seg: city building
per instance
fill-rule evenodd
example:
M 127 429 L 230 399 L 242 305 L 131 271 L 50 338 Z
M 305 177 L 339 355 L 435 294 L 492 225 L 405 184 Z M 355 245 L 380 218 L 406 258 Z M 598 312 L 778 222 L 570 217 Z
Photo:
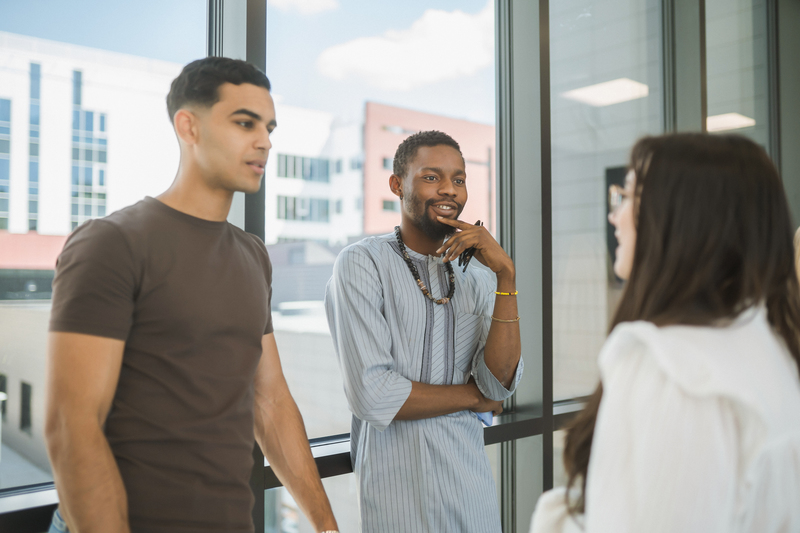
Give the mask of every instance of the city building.
M 408 136 L 419 131 L 438 130 L 447 133 L 459 143 L 465 160 L 469 198 L 460 219 L 473 223 L 480 219 L 494 234 L 495 230 L 495 130 L 494 126 L 371 102 L 366 102 L 364 122 L 364 233 L 370 235 L 389 233 L 400 222 L 399 201 L 390 191 L 388 181 L 392 173 L 393 158 L 399 144 Z

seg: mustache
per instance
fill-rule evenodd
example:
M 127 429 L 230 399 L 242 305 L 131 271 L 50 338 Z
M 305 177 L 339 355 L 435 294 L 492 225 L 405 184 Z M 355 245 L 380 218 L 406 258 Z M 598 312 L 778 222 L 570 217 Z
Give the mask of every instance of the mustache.
M 452 199 L 441 198 L 439 199 L 432 199 L 425 201 L 424 205 L 426 209 L 436 204 L 443 202 L 456 205 L 457 212 L 460 213 L 463 209 L 464 205 Z

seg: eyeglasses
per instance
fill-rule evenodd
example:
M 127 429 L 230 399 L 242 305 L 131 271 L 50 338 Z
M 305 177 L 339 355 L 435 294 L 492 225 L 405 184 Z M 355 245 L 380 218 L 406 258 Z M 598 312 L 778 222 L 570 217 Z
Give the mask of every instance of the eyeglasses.
M 608 203 L 610 212 L 614 212 L 618 210 L 622 205 L 625 200 L 629 197 L 629 193 L 625 189 L 625 188 L 616 184 L 612 184 L 609 188 L 608 195 Z

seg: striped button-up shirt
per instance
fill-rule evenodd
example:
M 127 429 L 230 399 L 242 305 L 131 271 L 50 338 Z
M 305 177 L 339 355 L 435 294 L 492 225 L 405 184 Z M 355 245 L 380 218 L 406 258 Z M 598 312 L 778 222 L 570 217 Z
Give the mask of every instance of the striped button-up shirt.
M 484 363 L 484 348 L 491 322 L 496 283 L 494 275 L 474 260 L 465 274 L 455 268 L 455 294 L 448 304 L 437 305 L 423 295 L 402 256 L 393 234 L 368 238 L 345 248 L 339 255 L 325 295 L 327 316 L 342 373 L 345 393 L 353 415 L 351 434 L 353 468 L 357 478 L 362 532 L 389 532 L 461 532 L 492 533 L 501 531 L 495 484 L 484 446 L 482 424 L 474 413 L 466 411 L 421 420 L 397 421 L 393 419 L 408 398 L 413 381 L 441 385 L 465 384 L 471 375 L 485 397 L 500 401 L 512 395 L 524 368 L 521 360 L 510 389 L 504 388 Z M 407 250 L 423 282 L 437 298 L 447 295 L 448 275 L 441 259 Z

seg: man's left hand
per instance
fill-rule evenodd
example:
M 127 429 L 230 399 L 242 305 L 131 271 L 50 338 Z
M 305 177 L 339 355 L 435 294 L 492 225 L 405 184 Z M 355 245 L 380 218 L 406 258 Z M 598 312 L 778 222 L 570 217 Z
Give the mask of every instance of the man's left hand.
M 440 254 L 444 252 L 443 261 L 451 261 L 457 258 L 463 252 L 473 247 L 476 249 L 474 257 L 497 274 L 504 272 L 514 273 L 514 267 L 511 259 L 484 226 L 477 226 L 457 220 L 453 220 L 439 216 L 438 221 L 453 227 L 459 230 L 436 251 Z

